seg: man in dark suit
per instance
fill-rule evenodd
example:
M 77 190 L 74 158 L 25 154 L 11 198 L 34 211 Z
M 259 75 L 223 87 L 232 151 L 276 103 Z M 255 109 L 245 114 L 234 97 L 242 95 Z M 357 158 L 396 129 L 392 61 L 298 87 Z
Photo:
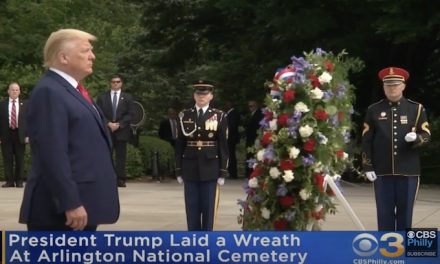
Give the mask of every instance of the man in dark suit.
M 413 209 L 420 178 L 420 155 L 419 148 L 429 142 L 431 134 L 424 107 L 421 104 L 405 98 L 403 94 L 409 74 L 405 69 L 394 67 L 389 67 L 380 71 L 378 75 L 383 84 L 383 88 L 386 98 L 369 106 L 366 114 L 362 136 L 362 165 L 368 179 L 374 183 L 377 212 L 378 230 L 383 231 L 400 231 L 411 228 Z
M 184 183 L 184 192 L 188 231 L 209 231 L 213 230 L 214 223 L 218 201 L 218 185 L 224 185 L 224 179 L 228 174 L 227 168 L 228 158 L 227 131 L 227 122 L 225 113 L 220 110 L 210 107 L 210 102 L 213 97 L 213 85 L 203 81 L 199 81 L 193 84 L 195 105 L 193 107 L 184 110 L 179 113 L 179 133 L 176 142 L 176 175 L 179 183 Z
M 130 125 L 134 109 L 132 96 L 128 93 L 122 91 L 123 81 L 122 76 L 115 74 L 111 79 L 111 90 L 101 94 L 97 100 L 97 104 L 102 111 L 106 120 L 109 131 L 110 129 L 113 145 L 113 149 L 115 153 L 115 166 L 118 179 L 118 187 L 126 187 L 126 179 L 125 170 L 127 151 L 127 143 L 130 139 L 132 135 L 132 131 Z
M 25 118 L 26 108 L 25 102 L 19 99 L 20 91 L 20 87 L 18 83 L 14 82 L 9 85 L 8 90 L 9 98 L 0 103 L 0 140 L 3 158 L 4 172 L 6 183 L 1 186 L 4 187 L 23 187 L 24 169 L 24 161 L 25 145 L 28 141 Z
M 228 136 L 229 158 L 229 164 L 228 169 L 230 177 L 234 179 L 238 179 L 237 170 L 236 146 L 240 141 L 240 137 L 239 128 L 241 117 L 240 119 L 240 114 L 236 108 L 235 109 L 231 101 L 227 101 L 225 105 L 226 115 L 227 113 L 228 132 Z
M 28 230 L 96 230 L 98 225 L 114 223 L 119 218 L 119 202 L 116 177 L 111 158 L 111 140 L 99 110 L 93 103 L 86 90 L 79 82 L 93 72 L 93 62 L 95 58 L 91 43 L 97 38 L 86 32 L 73 29 L 62 29 L 50 34 L 44 48 L 44 59 L 47 70 L 31 92 L 27 107 L 28 134 L 32 153 L 32 163 L 25 187 L 19 222 L 27 224 Z
M 168 142 L 174 147 L 176 138 L 177 138 L 177 113 L 175 109 L 173 108 L 169 108 L 167 113 L 168 117 L 162 120 L 159 127 L 158 134 L 159 138 Z
M 248 101 L 248 107 L 250 111 L 250 116 L 249 116 L 245 126 L 245 131 L 246 141 L 245 143 L 246 149 L 250 147 L 254 146 L 256 138 L 257 138 L 257 133 L 260 127 L 260 123 L 263 118 L 263 114 L 256 101 L 255 100 L 252 100 Z M 246 161 L 245 168 L 245 174 L 247 178 L 250 176 L 252 170 L 248 165 Z M 253 153 L 248 152 L 246 156 L 247 160 L 253 157 Z

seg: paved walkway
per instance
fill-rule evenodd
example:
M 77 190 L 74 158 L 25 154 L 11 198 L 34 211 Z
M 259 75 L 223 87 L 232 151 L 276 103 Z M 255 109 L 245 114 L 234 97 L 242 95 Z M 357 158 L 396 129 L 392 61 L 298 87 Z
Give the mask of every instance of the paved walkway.
M 121 215 L 117 224 L 100 226 L 98 230 L 186 230 L 186 225 L 183 195 L 183 186 L 172 179 L 159 183 L 153 181 L 139 182 L 129 182 L 126 188 L 120 188 Z M 367 230 L 376 230 L 376 216 L 372 184 L 360 184 L 342 183 L 344 195 Z M 236 221 L 239 214 L 239 207 L 236 199 L 244 199 L 244 193 L 242 189 L 243 180 L 227 180 L 225 185 L 221 189 L 219 212 L 215 230 L 240 230 L 240 226 Z M 440 229 L 440 186 L 425 186 L 421 185 L 414 211 L 413 227 L 432 227 Z M 24 189 L 16 188 L 0 188 L 0 230 L 25 230 L 25 225 L 17 223 L 19 209 Z M 323 230 L 356 230 L 356 226 L 342 206 L 338 206 L 338 214 L 329 216 L 323 224 Z

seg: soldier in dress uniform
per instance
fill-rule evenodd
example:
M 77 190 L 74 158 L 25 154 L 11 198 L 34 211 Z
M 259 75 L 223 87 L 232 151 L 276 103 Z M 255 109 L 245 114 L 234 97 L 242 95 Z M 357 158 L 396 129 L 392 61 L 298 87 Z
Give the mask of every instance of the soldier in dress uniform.
M 178 135 L 175 146 L 176 152 L 176 174 L 178 182 L 184 184 L 184 192 L 188 231 L 212 231 L 217 207 L 219 194 L 218 185 L 224 185 L 224 180 L 228 175 L 227 167 L 228 163 L 227 120 L 224 112 L 220 110 L 210 107 L 210 102 L 213 98 L 213 85 L 207 82 L 200 80 L 193 84 L 195 105 L 191 108 L 183 110 L 178 114 Z
M 424 107 L 419 103 L 406 99 L 403 94 L 409 74 L 405 69 L 394 67 L 389 67 L 379 71 L 378 76 L 383 82 L 383 87 L 386 98 L 369 106 L 366 114 L 362 136 L 362 165 L 368 179 L 374 183 L 377 212 L 378 230 L 404 230 L 411 227 L 412 221 L 413 208 L 419 183 L 420 169 L 419 147 L 424 145 L 430 140 L 430 132 Z

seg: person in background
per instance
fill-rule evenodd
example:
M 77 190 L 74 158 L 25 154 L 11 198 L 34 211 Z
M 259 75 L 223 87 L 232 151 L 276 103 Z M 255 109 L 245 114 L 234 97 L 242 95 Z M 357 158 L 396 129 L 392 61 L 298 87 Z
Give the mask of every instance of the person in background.
M 123 83 L 123 78 L 117 74 L 111 77 L 111 83 L 110 81 L 111 90 L 105 92 L 100 95 L 97 100 L 97 104 L 102 111 L 106 120 L 107 125 L 111 133 L 113 145 L 113 149 L 115 153 L 115 167 L 118 179 L 118 187 L 126 187 L 126 174 L 125 170 L 127 153 L 127 143 L 130 139 L 132 135 L 132 131 L 130 125 L 134 109 L 133 104 L 133 97 L 129 93 L 122 91 Z
M 173 147 L 174 149 L 175 143 L 175 139 L 176 141 L 178 131 L 177 126 L 177 111 L 173 108 L 169 108 L 167 114 L 167 118 L 163 119 L 160 124 L 159 128 L 158 133 L 159 138 L 170 143 Z
M 91 42 L 97 38 L 86 32 L 74 29 L 61 29 L 49 35 L 44 48 L 44 65 L 47 70 L 33 89 L 28 101 L 26 118 L 32 158 L 32 162 L 25 186 L 19 221 L 26 224 L 29 231 L 43 231 L 96 230 L 99 224 L 108 224 L 116 222 L 119 217 L 119 200 L 116 177 L 112 162 L 110 137 L 99 110 L 93 103 L 81 81 L 93 72 L 93 63 L 95 59 Z
M 378 230 L 404 230 L 411 227 L 414 203 L 419 184 L 420 174 L 420 158 L 419 147 L 427 144 L 430 139 L 430 132 L 425 110 L 421 104 L 408 99 L 403 96 L 409 74 L 405 69 L 394 67 L 389 67 L 380 71 L 378 75 L 383 84 L 383 88 L 386 98 L 369 106 L 366 114 L 362 136 L 362 165 L 367 178 L 374 183 L 377 214 Z
M 26 102 L 20 99 L 20 87 L 17 82 L 13 82 L 8 87 L 8 99 L 0 103 L 0 140 L 2 152 L 4 171 L 6 182 L 2 187 L 23 187 L 24 171 L 24 161 L 25 147 L 29 140 L 27 136 L 27 131 L 25 119 L 26 107 Z
M 250 147 L 254 146 L 258 134 L 257 134 L 260 127 L 260 122 L 263 118 L 263 114 L 261 109 L 259 108 L 258 103 L 254 100 L 252 100 L 248 101 L 249 114 L 250 114 L 245 125 L 245 135 L 246 139 L 245 143 L 246 149 Z M 250 168 L 246 161 L 245 168 L 245 174 L 246 178 L 248 178 L 252 172 L 252 168 Z M 247 152 L 246 156 L 246 160 L 247 160 L 253 157 L 253 153 Z
M 240 114 L 237 109 L 233 107 L 232 101 L 227 101 L 225 104 L 225 108 L 227 116 L 228 128 L 228 136 L 229 158 L 229 162 L 228 171 L 231 179 L 238 179 L 237 169 L 236 146 L 240 141 L 240 137 L 239 128 L 241 117 L 240 119 Z
M 189 109 L 185 109 L 179 113 L 178 131 L 179 131 L 176 143 L 176 174 L 178 182 L 184 184 L 184 191 L 187 225 L 189 231 L 212 231 L 217 210 L 219 193 L 218 185 L 224 185 L 224 180 L 228 175 L 227 167 L 228 163 L 227 124 L 226 116 L 224 112 L 210 106 L 210 103 L 213 98 L 213 91 L 214 87 L 211 83 L 201 80 L 193 83 L 195 105 Z

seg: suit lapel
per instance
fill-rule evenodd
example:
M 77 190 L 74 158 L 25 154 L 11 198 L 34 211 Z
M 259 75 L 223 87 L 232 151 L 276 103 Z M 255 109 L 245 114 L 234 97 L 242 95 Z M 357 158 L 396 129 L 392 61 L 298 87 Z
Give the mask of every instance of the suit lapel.
M 94 104 L 93 107 L 74 87 L 63 78 L 54 72 L 48 70 L 47 74 L 53 77 L 58 80 L 61 84 L 67 91 L 70 94 L 77 100 L 87 108 L 92 114 L 95 120 L 98 124 L 100 128 L 102 133 L 105 135 L 108 146 L 111 148 L 111 140 L 108 134 L 107 128 L 104 125 L 104 123 L 102 119 L 102 114 L 98 109 L 100 108 Z

